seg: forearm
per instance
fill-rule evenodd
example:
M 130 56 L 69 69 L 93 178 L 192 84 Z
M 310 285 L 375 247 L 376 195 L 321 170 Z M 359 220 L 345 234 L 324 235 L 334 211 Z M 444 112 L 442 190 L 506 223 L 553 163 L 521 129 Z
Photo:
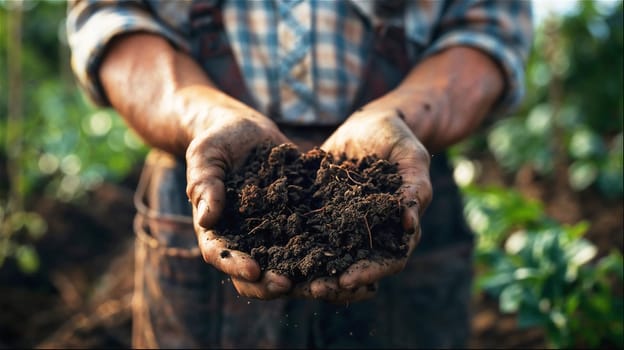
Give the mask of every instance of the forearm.
M 428 58 L 415 67 L 397 88 L 366 106 L 365 109 L 384 109 L 393 108 L 402 116 L 409 127 L 430 152 L 441 150 L 465 138 L 477 129 L 502 93 L 504 88 L 503 74 L 493 60 L 478 50 L 466 47 L 453 47 Z
M 248 107 L 216 89 L 199 65 L 187 55 L 174 49 L 164 38 L 149 34 L 134 33 L 122 36 L 114 40 L 103 60 L 100 70 L 100 78 L 104 89 L 111 104 L 134 130 L 150 145 L 178 155 L 183 155 L 187 147 L 197 133 L 209 127 L 211 122 L 204 116 L 221 114 L 221 109 L 230 107 L 254 112 Z

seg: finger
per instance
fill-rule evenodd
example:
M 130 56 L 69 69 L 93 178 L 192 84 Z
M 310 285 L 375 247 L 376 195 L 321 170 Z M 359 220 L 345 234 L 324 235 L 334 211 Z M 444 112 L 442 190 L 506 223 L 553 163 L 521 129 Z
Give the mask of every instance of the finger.
M 411 235 L 417 232 L 420 224 L 418 206 L 417 202 L 413 201 L 409 201 L 405 204 L 405 200 L 402 200 L 403 204 L 402 222 L 403 228 L 407 234 Z
M 399 172 L 403 182 L 401 190 L 401 202 L 403 209 L 402 220 L 402 224 L 405 231 L 410 236 L 408 242 L 408 256 L 411 254 L 420 240 L 421 236 L 420 218 L 424 211 L 424 207 L 427 207 L 432 197 L 432 187 L 428 173 L 429 161 L 423 158 L 425 155 L 421 153 L 420 159 L 417 154 L 413 161 L 403 161 L 399 163 Z
M 324 278 L 320 278 L 313 281 L 295 286 L 290 296 L 300 298 L 324 300 L 336 304 L 343 304 L 371 298 L 375 295 L 377 288 L 377 284 L 375 283 L 350 289 L 340 288 L 337 279 L 334 277 L 326 277 Z
M 401 190 L 403 206 L 410 207 L 416 204 L 419 214 L 422 215 L 425 209 L 430 203 L 432 196 L 432 187 L 429 174 L 430 164 L 430 157 L 428 152 L 420 142 L 415 138 L 405 138 L 400 145 L 394 147 L 389 157 L 389 161 L 397 163 L 397 170 L 402 179 L 402 185 Z
M 321 277 L 309 282 L 301 283 L 296 285 L 293 289 L 290 294 L 291 296 L 296 297 L 308 299 L 322 299 L 327 295 L 339 289 L 338 283 L 336 277 Z
M 200 230 L 197 235 L 199 248 L 205 261 L 211 265 L 229 275 L 249 281 L 257 281 L 260 277 L 261 269 L 257 262 L 247 254 L 239 251 L 228 249 L 226 240 L 215 236 L 213 231 Z
M 211 174 L 218 171 L 214 169 L 207 168 L 204 172 L 204 177 L 200 179 L 194 177 L 194 172 L 190 173 L 188 181 L 189 185 L 188 189 L 189 197 L 193 206 L 193 216 L 198 226 L 208 229 L 212 228 L 217 222 L 223 210 L 225 203 L 225 186 L 220 178 Z
M 335 277 L 323 277 L 314 280 L 310 282 L 310 293 L 314 298 L 319 299 L 325 299 L 323 300 L 333 299 L 340 289 L 337 278 Z
M 236 277 L 232 277 L 232 281 L 236 289 L 241 296 L 266 300 L 273 299 L 286 294 L 290 291 L 292 284 L 290 280 L 286 277 L 278 274 L 272 271 L 267 271 L 258 282 L 252 282 L 242 279 Z
M 222 213 L 225 203 L 225 186 L 221 180 L 211 179 L 206 179 L 204 183 L 195 187 L 195 192 L 200 193 L 194 196 L 198 198 L 195 209 L 196 211 L 196 220 L 198 225 L 206 229 L 210 229 L 214 227 Z
M 229 159 L 226 154 L 214 138 L 199 138 L 190 143 L 186 153 L 187 175 L 187 186 L 186 191 L 194 210 L 194 216 L 198 225 L 207 229 L 212 228 L 217 221 L 223 209 L 225 200 L 225 187 L 224 182 L 226 171 L 229 167 Z
M 341 289 L 339 293 L 333 295 L 333 298 L 325 298 L 325 300 L 331 302 L 335 304 L 342 304 L 364 300 L 369 299 L 375 296 L 378 288 L 378 283 L 373 283 L 367 285 L 361 286 L 355 289 Z
M 407 262 L 407 258 L 401 259 L 386 259 L 379 261 L 362 260 L 355 263 L 348 268 L 338 279 L 339 286 L 344 289 L 352 289 L 371 284 L 376 282 L 382 278 L 397 273 L 403 269 Z
M 408 244 L 408 251 L 407 256 L 410 256 L 413 251 L 419 242 L 421 237 L 422 230 L 421 229 L 418 207 L 419 206 L 415 205 L 410 207 L 406 207 L 403 212 L 402 221 L 405 232 L 409 235 Z

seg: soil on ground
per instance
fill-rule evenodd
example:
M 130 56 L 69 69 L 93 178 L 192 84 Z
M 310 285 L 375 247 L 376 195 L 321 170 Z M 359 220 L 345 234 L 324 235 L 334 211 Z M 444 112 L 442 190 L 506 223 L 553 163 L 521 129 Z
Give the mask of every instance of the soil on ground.
M 402 206 L 400 197 L 401 179 L 396 165 L 372 155 L 359 159 L 350 159 L 343 155 L 336 156 L 318 148 L 302 153 L 294 145 L 288 144 L 277 145 L 265 144 L 254 150 L 241 168 L 226 176 L 226 206 L 222 220 L 216 225 L 216 232 L 232 241 L 228 248 L 249 253 L 259 264 L 263 270 L 272 270 L 288 277 L 295 283 L 306 281 L 319 277 L 339 275 L 356 261 L 406 257 L 410 232 L 406 233 L 401 223 Z

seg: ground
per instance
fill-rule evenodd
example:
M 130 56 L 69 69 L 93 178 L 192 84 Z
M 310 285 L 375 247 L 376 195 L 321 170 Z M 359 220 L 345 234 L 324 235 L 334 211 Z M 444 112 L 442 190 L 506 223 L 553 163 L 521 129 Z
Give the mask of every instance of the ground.
M 131 198 L 137 179 L 137 171 L 120 184 L 104 183 L 90 192 L 84 203 L 65 203 L 45 197 L 36 198 L 29 205 L 48 221 L 49 231 L 37 245 L 42 267 L 35 275 L 24 275 L 9 261 L 0 270 L 0 348 L 25 348 L 44 347 L 49 348 L 94 347 L 127 348 L 130 344 L 131 315 L 130 310 L 132 284 L 133 246 L 132 223 L 134 211 Z M 481 181 L 515 186 L 524 193 L 544 200 L 549 214 L 562 221 L 571 223 L 583 218 L 593 223 L 588 237 L 597 244 L 602 254 L 614 247 L 621 247 L 624 228 L 622 214 L 622 200 L 608 201 L 591 191 L 576 194 L 562 185 L 554 186 L 549 180 L 538 177 L 527 168 L 514 175 L 503 175 L 488 157 L 483 157 L 484 169 L 490 169 L 482 175 Z M 496 302 L 483 295 L 476 295 L 473 304 L 473 333 L 469 345 L 473 348 L 545 348 L 543 333 L 535 329 L 517 329 L 513 315 L 500 315 Z

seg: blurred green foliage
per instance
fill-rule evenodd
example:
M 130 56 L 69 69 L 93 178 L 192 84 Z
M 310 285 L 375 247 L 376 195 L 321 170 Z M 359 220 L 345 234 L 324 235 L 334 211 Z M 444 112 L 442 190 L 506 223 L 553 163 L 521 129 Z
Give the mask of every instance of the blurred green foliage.
M 613 283 L 614 277 L 622 281 L 622 255 L 618 250 L 594 263 L 588 264 L 597 252 L 596 247 L 581 236 L 588 227 L 584 222 L 570 227 L 557 225 L 547 226 L 534 230 L 523 230 L 513 233 L 506 241 L 504 251 L 492 250 L 488 252 L 490 261 L 491 271 L 480 277 L 479 287 L 499 298 L 501 312 L 518 313 L 518 323 L 520 327 L 542 326 L 545 330 L 552 347 L 565 348 L 582 345 L 594 348 L 607 344 L 623 347 L 624 325 L 621 312 L 623 306 L 622 299 L 614 296 Z
M 65 200 L 75 199 L 86 189 L 104 180 L 117 181 L 124 177 L 133 166 L 140 163 L 146 148 L 113 111 L 96 109 L 77 88 L 69 67 L 69 51 L 66 43 L 64 21 L 66 1 L 27 1 L 28 5 L 24 11 L 23 30 L 22 73 L 24 101 L 22 121 L 22 155 L 18 165 L 24 177 L 21 190 L 24 196 L 32 194 L 34 190 L 41 190 Z M 7 51 L 6 26 L 0 26 L 0 35 L 3 39 L 0 43 L 0 63 L 6 68 Z M 6 155 L 6 118 L 0 120 L 0 152 Z M 0 23 L 7 23 L 10 14 L 7 8 L 10 1 L 2 1 L 0 5 Z M 0 101 L 0 110 L 7 111 L 6 89 L 2 89 L 2 97 Z M 1 86 L 7 86 L 7 71 L 1 70 L 0 75 Z
M 36 252 L 32 247 L 32 242 L 41 236 L 40 230 L 21 223 L 21 218 L 27 217 L 38 223 L 37 214 L 28 211 L 27 202 L 34 194 L 44 193 L 64 201 L 78 200 L 90 188 L 103 181 L 121 181 L 131 169 L 142 162 L 146 147 L 111 109 L 97 109 L 76 86 L 69 64 L 69 50 L 66 44 L 64 17 L 67 1 L 25 1 L 1 0 L 0 8 L 0 73 L 0 159 L 7 161 L 7 166 L 14 174 L 0 184 L 0 267 L 6 257 L 14 257 L 25 272 L 35 271 L 38 264 Z M 11 81 L 6 68 L 14 57 L 19 57 L 20 80 L 22 100 L 21 113 L 17 120 L 11 121 L 6 117 L 10 102 L 8 98 Z M 12 40 L 19 40 L 9 32 L 9 25 L 17 25 L 21 32 L 21 52 L 8 52 Z M 18 5 L 22 7 L 22 16 L 14 16 Z M 15 23 L 17 17 L 21 17 L 19 23 Z
M 479 272 L 475 292 L 484 291 L 499 299 L 500 311 L 507 313 L 517 313 L 519 327 L 541 326 L 544 330 L 552 348 L 567 348 L 581 346 L 595 348 L 606 345 L 624 347 L 624 303 L 614 288 L 623 284 L 623 267 L 622 254 L 615 246 L 611 253 L 603 257 L 596 257 L 597 247 L 583 236 L 589 228 L 589 223 L 584 221 L 571 226 L 561 224 L 546 215 L 541 204 L 513 190 L 494 186 L 484 187 L 470 185 L 462 188 L 465 198 L 465 213 L 468 223 L 479 237 L 475 257 Z
M 6 258 L 11 257 L 15 258 L 19 268 L 25 273 L 33 273 L 37 271 L 39 267 L 39 259 L 36 251 L 32 243 L 39 239 L 46 232 L 47 224 L 38 214 L 31 212 L 19 210 L 8 211 L 6 206 L 0 206 L 0 245 L 0 268 Z
M 466 221 L 478 236 L 478 243 L 475 256 L 479 273 L 475 291 L 488 293 L 498 298 L 501 312 L 517 314 L 520 327 L 539 326 L 545 331 L 549 345 L 555 348 L 588 347 L 624 347 L 624 306 L 622 302 L 623 266 L 621 247 L 615 247 L 608 255 L 597 257 L 597 247 L 583 236 L 591 226 L 585 220 L 568 227 L 547 216 L 542 203 L 525 197 L 513 189 L 494 186 L 477 186 L 473 182 L 480 171 L 467 155 L 474 151 L 491 153 L 504 170 L 511 173 L 528 166 L 549 183 L 565 181 L 573 191 L 597 191 L 607 200 L 623 200 L 624 181 L 622 133 L 623 125 L 623 19 L 622 2 L 579 1 L 575 10 L 567 16 L 546 19 L 537 29 L 526 75 L 527 96 L 522 106 L 510 117 L 499 120 L 490 128 L 454 148 L 452 152 L 456 175 L 464 196 Z
M 556 166 L 562 166 L 567 168 L 567 180 L 572 188 L 579 191 L 595 186 L 607 197 L 621 198 L 624 193 L 624 176 L 622 135 L 624 115 L 622 89 L 623 83 L 623 21 L 622 2 L 580 1 L 571 15 L 546 19 L 536 31 L 534 46 L 529 59 L 526 78 L 527 94 L 524 104 L 515 114 L 496 123 L 487 135 L 487 146 L 499 163 L 509 171 L 516 171 L 522 166 L 529 164 L 541 175 L 549 176 L 556 175 Z
M 505 188 L 491 186 L 483 188 L 471 185 L 462 187 L 464 199 L 464 211 L 467 222 L 472 229 L 479 234 L 479 252 L 486 252 L 499 246 L 501 241 L 514 229 L 539 226 L 542 221 L 546 220 L 542 203 L 536 200 L 531 200 L 524 197 L 518 192 L 509 190 Z

